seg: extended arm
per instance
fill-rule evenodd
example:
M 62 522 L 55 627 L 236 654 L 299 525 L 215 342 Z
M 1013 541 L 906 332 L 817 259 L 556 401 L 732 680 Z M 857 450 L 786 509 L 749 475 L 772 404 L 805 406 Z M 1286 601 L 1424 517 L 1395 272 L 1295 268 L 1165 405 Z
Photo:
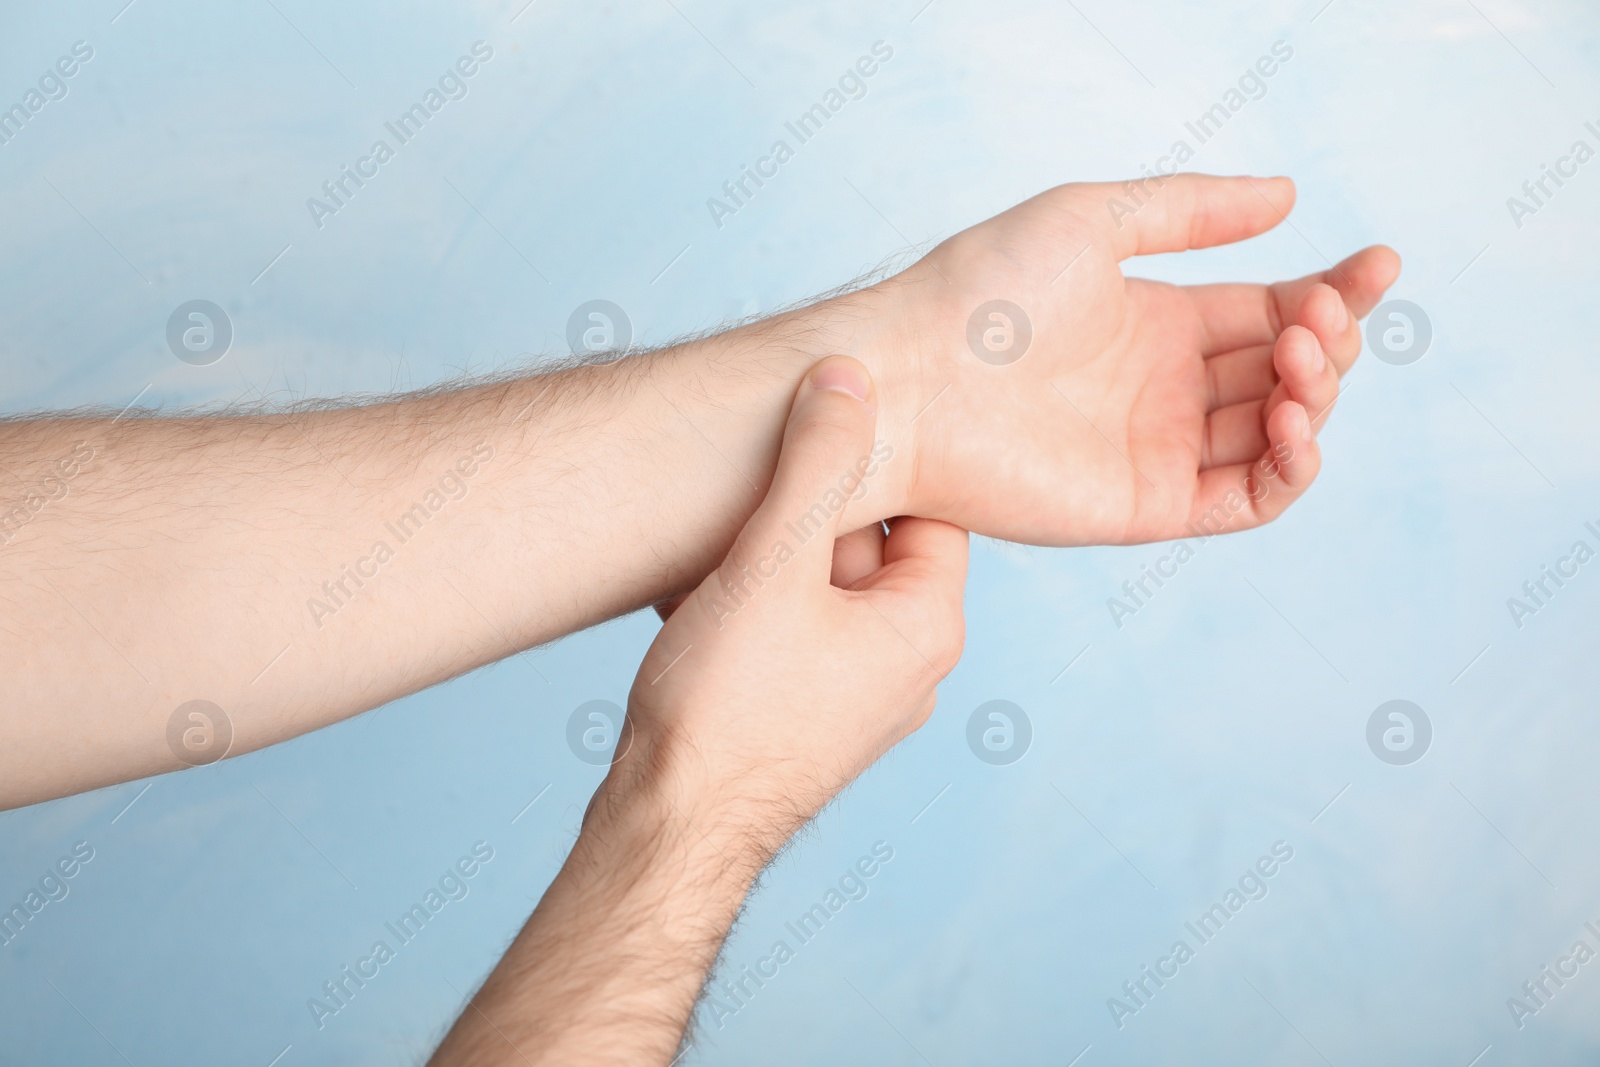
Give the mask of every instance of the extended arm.
M 689 589 L 716 564 L 768 485 L 788 399 L 808 366 L 829 352 L 858 356 L 878 382 L 880 457 L 874 476 L 842 512 L 847 531 L 900 513 L 942 519 L 982 534 L 1043 545 L 1128 543 L 1247 528 L 1273 519 L 1311 484 L 1321 461 L 1315 438 L 1361 345 L 1358 322 L 1399 271 L 1394 253 L 1373 247 L 1326 271 L 1288 283 L 1180 288 L 1123 277 L 1122 258 L 1239 241 L 1274 226 L 1293 203 L 1290 182 L 1186 176 L 1143 181 L 1141 208 L 1129 218 L 1106 210 L 1120 185 L 1062 185 L 947 240 L 906 271 L 868 289 L 708 339 L 613 363 L 371 405 L 261 416 L 22 420 L 0 424 L 0 468 L 11 504 L 0 515 L 0 678 L 10 720 L 0 755 L 0 806 L 13 806 L 263 746 L 340 719 L 524 648 Z M 233 736 L 187 724 L 192 700 L 219 707 Z
M 800 347 L 825 340 L 810 331 L 791 345 L 782 319 L 753 328 L 623 361 L 365 406 L 285 414 L 188 418 L 64 418 L 0 423 L 0 465 L 19 504 L 0 544 L 0 670 L 9 719 L 0 756 L 0 806 L 14 806 L 183 765 L 168 744 L 168 719 L 190 700 L 213 702 L 232 724 L 231 754 L 277 742 L 690 587 L 724 554 L 770 476 L 787 400 L 812 357 Z M 190 763 L 214 759 L 227 731 L 191 733 Z

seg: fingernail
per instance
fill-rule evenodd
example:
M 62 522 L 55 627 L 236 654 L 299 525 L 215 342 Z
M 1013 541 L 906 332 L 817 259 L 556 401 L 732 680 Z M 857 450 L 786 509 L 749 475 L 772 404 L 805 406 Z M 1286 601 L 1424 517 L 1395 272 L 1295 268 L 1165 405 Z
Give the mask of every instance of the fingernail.
M 831 390 L 845 393 L 860 401 L 866 401 L 870 388 L 870 380 L 864 367 L 853 359 L 827 359 L 812 370 L 810 377 L 811 387 L 818 390 Z
M 1324 371 L 1326 364 L 1326 355 L 1319 341 L 1318 342 L 1313 335 L 1314 357 L 1314 372 L 1320 374 Z
M 1336 325 L 1336 329 L 1342 332 L 1347 327 L 1350 320 L 1348 309 L 1341 295 L 1338 300 L 1335 319 Z

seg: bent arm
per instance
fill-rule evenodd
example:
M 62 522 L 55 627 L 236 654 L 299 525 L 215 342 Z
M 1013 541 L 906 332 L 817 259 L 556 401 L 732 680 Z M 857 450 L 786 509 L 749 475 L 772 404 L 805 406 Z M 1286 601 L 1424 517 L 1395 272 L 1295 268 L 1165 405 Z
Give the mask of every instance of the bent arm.
M 587 811 L 575 848 L 522 931 L 440 1047 L 433 1065 L 570 1064 L 668 1067 L 692 1014 L 694 1001 L 754 877 L 789 837 L 889 748 L 925 722 L 934 705 L 936 686 L 960 655 L 968 535 L 948 524 L 913 518 L 897 521 L 888 535 L 862 537 L 844 559 L 838 510 L 809 538 L 794 535 L 795 518 L 855 470 L 855 459 L 875 440 L 877 395 L 859 362 L 824 359 L 797 394 L 771 490 L 721 564 L 668 619 L 636 675 L 627 710 L 633 741 L 614 763 Z M 790 548 L 785 562 L 733 614 L 716 611 L 729 588 L 776 544 Z
M 0 807 L 11 807 L 264 747 L 691 587 L 721 559 L 770 478 L 789 398 L 821 345 L 842 351 L 859 344 L 851 300 L 832 305 L 820 325 L 814 308 L 701 341 L 604 364 L 360 406 L 268 415 L 30 419 L 0 423 L 0 520 L 0 677 L 9 717 L 0 751 Z M 203 700 L 222 712 L 193 720 L 181 706 Z

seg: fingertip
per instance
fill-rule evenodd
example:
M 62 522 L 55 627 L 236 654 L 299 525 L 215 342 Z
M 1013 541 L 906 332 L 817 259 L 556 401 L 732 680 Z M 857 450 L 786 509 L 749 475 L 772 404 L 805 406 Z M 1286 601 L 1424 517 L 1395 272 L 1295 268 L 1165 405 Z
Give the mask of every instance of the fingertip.
M 959 603 L 963 594 L 969 562 L 969 535 L 965 529 L 943 521 L 920 517 L 902 517 L 894 520 L 893 527 L 884 547 L 883 558 L 885 565 L 895 564 L 925 579 L 931 579 L 930 588 Z
M 847 533 L 837 538 L 834 544 L 830 583 L 838 588 L 854 588 L 858 583 L 883 566 L 885 535 L 881 523 L 872 523 L 867 526 Z
M 1325 370 L 1327 359 L 1322 345 L 1316 333 L 1306 326 L 1297 323 L 1287 327 L 1279 337 L 1273 349 L 1273 362 L 1279 378 L 1297 395 L 1303 394 Z
M 1354 318 L 1364 318 L 1379 301 L 1385 292 L 1398 280 L 1402 265 L 1401 257 L 1393 248 L 1381 244 L 1367 247 L 1349 256 L 1328 276 L 1341 294 Z
M 871 375 L 865 365 L 852 357 L 844 355 L 834 355 L 825 357 L 813 366 L 806 379 L 807 384 L 812 390 L 840 392 L 862 403 L 870 403 L 873 395 L 874 383 Z
M 1297 188 L 1292 178 L 1282 175 L 1269 177 L 1252 179 L 1258 188 L 1285 214 L 1293 207 L 1297 199 Z
M 1291 324 L 1302 326 L 1312 332 L 1325 353 L 1338 355 L 1350 347 L 1350 341 L 1355 333 L 1354 318 L 1344 296 L 1328 282 L 1319 281 L 1310 286 L 1302 299 Z
M 964 558 L 968 551 L 969 535 L 966 529 L 941 520 L 916 516 L 904 516 L 893 519 L 889 536 L 891 546 L 886 546 L 886 558 L 900 558 L 913 554 L 959 554 Z
M 1293 447 L 1312 440 L 1314 436 L 1311 431 L 1310 420 L 1305 406 L 1296 399 L 1284 399 L 1270 414 L 1267 421 L 1267 434 L 1270 445 L 1276 450 L 1285 445 Z
M 845 449 L 861 447 L 864 438 L 870 437 L 876 422 L 876 393 L 871 374 L 861 362 L 849 356 L 831 355 L 818 360 L 806 374 L 797 390 L 784 436 L 783 453 L 787 455 L 792 451 L 802 467 L 810 464 L 809 456 L 838 460 Z M 780 456 L 779 472 L 786 466 Z
M 1314 435 L 1306 408 L 1297 401 L 1288 400 L 1279 405 L 1269 420 L 1269 438 L 1272 443 L 1271 460 L 1288 485 L 1298 490 L 1306 488 L 1315 477 L 1320 467 L 1320 447 Z
M 1403 264 L 1402 256 L 1390 246 L 1379 244 L 1368 249 L 1373 265 L 1373 279 L 1380 292 L 1389 288 L 1398 280 Z
M 741 532 L 723 565 L 738 573 L 742 567 L 767 567 L 779 547 L 787 557 L 807 560 L 799 569 L 805 577 L 827 577 L 833 570 L 834 548 L 842 518 L 851 501 L 862 498 L 877 463 L 873 443 L 876 415 L 871 374 L 861 362 L 846 356 L 829 356 L 815 363 L 798 384 L 773 473 L 764 498 Z

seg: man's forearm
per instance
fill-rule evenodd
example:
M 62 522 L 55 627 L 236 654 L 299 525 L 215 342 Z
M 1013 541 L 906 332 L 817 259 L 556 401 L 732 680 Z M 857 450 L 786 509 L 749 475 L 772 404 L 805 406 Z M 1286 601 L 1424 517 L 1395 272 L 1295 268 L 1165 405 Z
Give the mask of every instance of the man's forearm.
M 431 1063 L 435 1066 L 516 1064 L 665 1065 L 674 1058 L 702 985 L 746 894 L 768 855 L 751 845 L 754 835 L 727 832 L 727 824 L 689 800 L 637 782 L 618 787 L 616 771 L 595 799 L 573 851 L 531 917 L 484 986 L 469 1001 Z
M 935 518 L 984 535 L 1043 545 L 1131 543 L 1185 536 L 1198 524 L 1238 530 L 1270 521 L 1311 485 L 1321 459 L 1313 436 L 1362 344 L 1359 323 L 1399 270 L 1393 252 L 1369 248 L 1330 271 L 1277 285 L 1177 288 L 1123 277 L 1120 258 L 1238 241 L 1281 221 L 1294 196 L 1290 182 L 1178 175 L 1125 227 L 1104 217 L 1111 185 L 1063 185 L 950 238 L 895 278 L 845 298 L 620 364 L 356 408 L 248 418 L 35 420 L 0 423 L 0 672 L 11 728 L 0 756 L 0 806 L 14 805 L 270 744 L 691 586 L 720 558 L 767 485 L 787 406 L 805 369 L 828 353 L 858 356 L 875 381 L 876 434 L 888 447 L 863 492 L 824 498 L 845 532 L 894 514 Z M 189 706 L 218 707 L 233 738 Z
M 463 1010 L 434 1062 L 439 1067 L 461 1064 L 670 1064 L 708 970 L 753 879 L 775 852 L 863 769 L 928 719 L 938 683 L 960 655 L 968 534 L 939 521 L 904 517 L 881 539 L 862 538 L 845 589 L 837 585 L 842 509 L 834 510 L 816 536 L 795 537 L 795 518 L 838 485 L 879 431 L 872 381 L 859 361 L 837 358 L 820 361 L 794 398 L 771 488 L 720 565 L 673 611 L 641 665 L 628 699 L 632 741 L 592 801 L 574 849 L 528 923 L 478 995 Z M 793 550 L 752 599 L 727 618 L 717 611 L 732 580 L 758 568 L 775 543 Z
M 232 754 L 274 743 L 691 587 L 718 561 L 766 487 L 794 384 L 821 353 L 872 344 L 851 301 L 862 296 L 625 361 L 364 406 L 258 416 L 29 420 L 0 425 L 0 463 L 18 507 L 0 533 L 0 586 L 5 635 L 0 660 L 12 722 L 0 761 L 0 806 L 12 806 L 182 766 L 169 741 L 169 719 L 189 700 L 213 702 L 232 725 Z M 200 732 L 190 762 L 202 762 L 223 739 Z

